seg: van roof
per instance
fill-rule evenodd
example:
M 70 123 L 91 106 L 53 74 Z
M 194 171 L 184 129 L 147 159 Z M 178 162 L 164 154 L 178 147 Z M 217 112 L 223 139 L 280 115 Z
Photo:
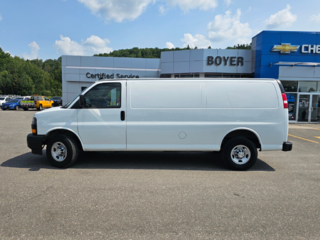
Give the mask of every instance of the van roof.
M 120 81 L 143 81 L 147 80 L 162 81 L 187 81 L 185 80 L 192 81 L 200 81 L 198 80 L 205 81 L 215 81 L 220 80 L 226 81 L 235 80 L 239 81 L 243 80 L 260 81 L 277 81 L 277 79 L 271 78 L 117 78 L 115 79 L 104 79 L 96 81 L 94 82 L 101 82 Z

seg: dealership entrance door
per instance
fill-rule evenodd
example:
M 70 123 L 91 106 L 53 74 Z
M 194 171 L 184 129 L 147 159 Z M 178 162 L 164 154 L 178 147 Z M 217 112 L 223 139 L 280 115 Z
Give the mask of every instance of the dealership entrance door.
M 310 94 L 302 93 L 298 95 L 297 118 L 297 122 L 302 123 L 320 123 L 320 94 Z

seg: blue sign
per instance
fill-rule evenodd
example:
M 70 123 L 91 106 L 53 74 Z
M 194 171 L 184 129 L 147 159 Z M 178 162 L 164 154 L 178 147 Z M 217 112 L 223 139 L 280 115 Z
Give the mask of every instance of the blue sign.
M 287 97 L 288 103 L 294 103 L 295 101 L 295 96 L 292 94 L 287 94 Z
M 282 31 L 263 31 L 252 38 L 252 50 L 255 57 L 255 68 L 254 70 L 256 78 L 279 78 L 279 65 L 274 65 L 275 63 L 282 62 L 313 62 L 320 63 L 320 32 L 304 32 Z

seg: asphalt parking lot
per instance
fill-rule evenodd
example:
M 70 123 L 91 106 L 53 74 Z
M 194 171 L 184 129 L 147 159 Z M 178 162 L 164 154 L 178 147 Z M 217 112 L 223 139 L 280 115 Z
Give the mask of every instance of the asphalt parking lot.
M 32 155 L 26 144 L 26 135 L 31 131 L 30 126 L 34 111 L 0 111 L 0 239 L 228 239 L 320 239 L 320 125 L 290 125 L 289 139 L 293 144 L 293 152 L 259 152 L 259 160 L 250 171 L 240 172 L 227 170 L 219 161 L 219 154 L 207 153 L 181 153 L 159 152 L 151 153 L 133 152 L 123 153 L 119 152 L 84 154 L 76 164 L 67 169 L 56 169 L 48 163 L 45 156 Z

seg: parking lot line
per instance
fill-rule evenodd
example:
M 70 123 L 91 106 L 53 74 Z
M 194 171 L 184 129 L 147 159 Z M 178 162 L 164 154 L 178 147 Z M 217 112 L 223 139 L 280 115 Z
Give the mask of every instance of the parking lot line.
M 300 139 L 311 142 L 316 143 L 320 143 L 312 140 L 311 140 L 300 137 L 289 134 L 287 135 L 293 137 Z
M 318 136 L 316 136 L 314 137 L 320 139 L 320 137 Z

